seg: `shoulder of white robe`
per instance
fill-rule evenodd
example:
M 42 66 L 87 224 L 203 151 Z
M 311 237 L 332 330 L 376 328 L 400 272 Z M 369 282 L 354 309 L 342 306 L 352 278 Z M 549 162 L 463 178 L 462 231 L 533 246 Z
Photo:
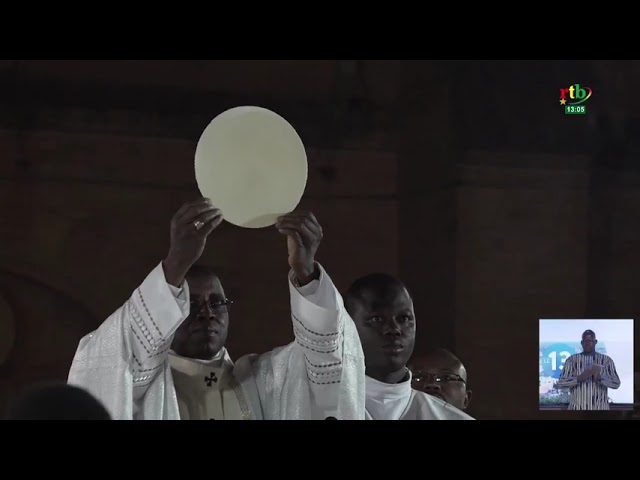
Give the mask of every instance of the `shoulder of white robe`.
M 235 362 L 232 372 L 232 384 L 242 411 L 245 417 L 248 410 L 251 419 L 262 419 L 262 408 L 259 390 L 257 383 L 258 379 L 254 373 L 254 362 L 258 359 L 259 355 L 255 354 L 248 354 L 243 356 Z
M 418 390 L 412 389 L 411 392 L 411 402 L 417 401 L 417 402 L 425 404 L 442 412 L 450 419 L 467 419 L 476 420 L 463 411 L 438 397 L 427 394 Z

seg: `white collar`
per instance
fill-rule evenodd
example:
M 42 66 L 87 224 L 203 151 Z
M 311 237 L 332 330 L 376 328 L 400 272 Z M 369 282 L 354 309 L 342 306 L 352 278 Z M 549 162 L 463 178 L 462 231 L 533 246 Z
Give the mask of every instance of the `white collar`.
M 365 375 L 366 397 L 369 398 L 374 398 L 377 400 L 391 400 L 403 398 L 409 396 L 411 393 L 411 373 L 407 368 L 408 378 L 400 383 L 392 384 L 382 382 Z
M 168 353 L 175 358 L 180 359 L 185 362 L 193 363 L 197 363 L 202 365 L 218 367 L 224 362 L 220 362 L 228 357 L 227 350 L 223 347 L 213 358 L 209 359 L 198 359 L 186 357 L 181 356 L 171 349 Z

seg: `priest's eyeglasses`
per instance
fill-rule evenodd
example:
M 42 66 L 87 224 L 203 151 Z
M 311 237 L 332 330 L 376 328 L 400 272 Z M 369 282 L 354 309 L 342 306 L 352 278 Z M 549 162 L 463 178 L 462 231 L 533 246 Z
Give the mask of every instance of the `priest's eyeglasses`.
M 466 384 L 465 380 L 461 376 L 454 374 L 437 374 L 417 372 L 412 375 L 412 380 L 420 384 L 427 384 L 431 381 L 437 383 L 445 383 L 460 382 Z
M 190 310 L 192 313 L 196 312 L 200 312 L 205 305 L 208 305 L 209 309 L 214 312 L 224 312 L 228 311 L 229 306 L 233 304 L 233 301 L 229 299 L 225 299 L 223 300 L 191 300 L 190 305 Z

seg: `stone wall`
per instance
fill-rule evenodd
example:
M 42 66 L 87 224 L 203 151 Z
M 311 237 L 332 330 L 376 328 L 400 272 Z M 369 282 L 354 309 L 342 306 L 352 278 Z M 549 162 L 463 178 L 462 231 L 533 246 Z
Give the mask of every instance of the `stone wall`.
M 198 136 L 214 115 L 231 106 L 256 103 L 278 111 L 296 126 L 308 147 L 310 178 L 302 207 L 315 211 L 326 232 L 319 256 L 341 290 L 358 275 L 381 270 L 401 275 L 414 294 L 419 323 L 417 349 L 445 346 L 456 351 L 468 367 L 474 395 L 471 412 L 481 418 L 543 418 L 537 410 L 537 330 L 539 317 L 634 317 L 640 308 L 637 292 L 640 196 L 633 112 L 612 99 L 625 75 L 603 75 L 602 64 L 581 62 L 303 61 L 4 61 L 0 62 L 0 291 L 15 317 L 15 338 L 9 358 L 0 367 L 0 402 L 34 379 L 64 379 L 77 340 L 117 308 L 167 251 L 169 218 L 181 203 L 198 195 L 193 174 L 193 155 Z M 243 230 L 224 224 L 210 240 L 203 260 L 219 269 L 229 296 L 234 299 L 229 346 L 233 356 L 270 349 L 291 339 L 286 286 L 286 245 L 277 232 Z M 592 116 L 570 119 L 557 111 L 557 89 L 576 80 L 597 84 L 593 98 L 611 82 L 617 83 L 605 103 L 594 103 Z

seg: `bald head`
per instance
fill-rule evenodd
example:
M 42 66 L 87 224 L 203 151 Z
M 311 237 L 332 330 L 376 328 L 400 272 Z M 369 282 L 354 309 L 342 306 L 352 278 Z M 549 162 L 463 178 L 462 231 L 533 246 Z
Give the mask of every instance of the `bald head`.
M 452 372 L 458 375 L 460 375 L 465 382 L 467 381 L 467 372 L 461 360 L 449 350 L 443 348 L 439 348 L 428 352 L 428 353 L 414 356 L 411 361 L 411 365 L 425 366 L 430 367 L 436 366 L 439 370 Z
M 467 389 L 467 373 L 465 367 L 458 357 L 448 350 L 440 348 L 424 354 L 414 356 L 409 364 L 412 372 L 412 384 L 413 388 L 435 396 L 462 410 L 468 406 L 471 398 L 471 391 Z

